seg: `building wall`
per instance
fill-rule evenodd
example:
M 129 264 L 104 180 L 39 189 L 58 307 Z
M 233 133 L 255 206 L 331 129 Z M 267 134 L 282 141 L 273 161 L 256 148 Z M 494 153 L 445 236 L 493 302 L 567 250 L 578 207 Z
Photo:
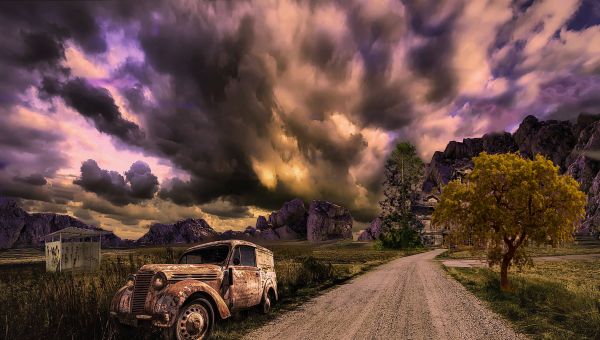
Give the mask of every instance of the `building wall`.
M 100 258 L 100 242 L 62 242 L 61 253 L 61 261 L 62 259 L 61 268 L 62 270 L 77 269 L 93 269 L 98 266 Z
M 61 252 L 60 241 L 55 241 L 53 242 L 46 242 L 45 247 L 46 271 L 50 271 L 52 272 L 60 270 Z
M 92 270 L 98 268 L 100 263 L 100 242 L 81 242 L 55 241 L 46 243 L 46 271 L 83 270 Z

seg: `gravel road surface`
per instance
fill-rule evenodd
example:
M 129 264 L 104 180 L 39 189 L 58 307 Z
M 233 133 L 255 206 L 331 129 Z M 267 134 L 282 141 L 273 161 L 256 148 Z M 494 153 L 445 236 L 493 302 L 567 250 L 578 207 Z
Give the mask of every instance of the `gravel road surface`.
M 296 310 L 283 314 L 259 329 L 247 335 L 246 339 L 514 339 L 525 338 L 513 331 L 504 320 L 492 312 L 457 282 L 448 276 L 433 259 L 444 250 L 436 250 L 398 259 L 381 266 L 311 300 Z

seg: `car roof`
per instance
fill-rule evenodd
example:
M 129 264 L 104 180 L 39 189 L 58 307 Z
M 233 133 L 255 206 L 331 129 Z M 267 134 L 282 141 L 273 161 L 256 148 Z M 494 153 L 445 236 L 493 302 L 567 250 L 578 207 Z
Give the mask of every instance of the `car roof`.
M 187 252 L 207 247 L 218 245 L 228 245 L 232 247 L 239 245 L 251 246 L 268 253 L 272 255 L 272 251 L 266 248 L 254 243 L 248 241 L 242 240 L 223 240 L 219 241 L 215 241 L 202 244 L 198 245 L 188 248 L 185 252 Z

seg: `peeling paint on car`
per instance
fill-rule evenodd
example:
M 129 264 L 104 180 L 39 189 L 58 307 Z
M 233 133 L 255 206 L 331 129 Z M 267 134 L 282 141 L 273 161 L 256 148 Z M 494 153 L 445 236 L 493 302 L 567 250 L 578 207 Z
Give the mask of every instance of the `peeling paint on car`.
M 227 245 L 229 250 L 227 256 L 222 265 L 208 264 L 148 264 L 141 267 L 135 276 L 135 284 L 124 286 L 116 292 L 111 304 L 111 316 L 120 322 L 128 325 L 139 326 L 146 324 L 159 328 L 173 327 L 183 306 L 199 297 L 209 300 L 216 319 L 226 319 L 235 311 L 253 307 L 262 303 L 268 293 L 272 292 L 273 298 L 277 300 L 277 284 L 272 251 L 263 247 L 243 240 L 229 240 L 213 242 L 187 249 L 183 255 L 217 246 Z M 249 251 L 250 247 L 255 250 L 255 265 L 234 263 L 233 254 L 237 246 Z M 165 286 L 157 291 L 152 285 L 157 275 L 167 279 Z M 233 285 L 230 284 L 230 273 L 233 273 Z

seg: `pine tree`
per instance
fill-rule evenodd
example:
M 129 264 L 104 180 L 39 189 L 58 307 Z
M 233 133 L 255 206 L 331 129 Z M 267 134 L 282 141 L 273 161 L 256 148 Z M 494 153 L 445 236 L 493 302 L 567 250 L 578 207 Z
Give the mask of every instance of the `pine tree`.
M 384 200 L 380 201 L 381 213 L 384 228 L 388 230 L 407 228 L 416 229 L 423 226 L 416 218 L 412 211 L 412 207 L 417 197 L 418 186 L 421 180 L 424 165 L 421 159 L 417 156 L 415 146 L 407 142 L 402 142 L 397 145 L 386 162 L 384 169 L 385 180 L 383 184 Z

